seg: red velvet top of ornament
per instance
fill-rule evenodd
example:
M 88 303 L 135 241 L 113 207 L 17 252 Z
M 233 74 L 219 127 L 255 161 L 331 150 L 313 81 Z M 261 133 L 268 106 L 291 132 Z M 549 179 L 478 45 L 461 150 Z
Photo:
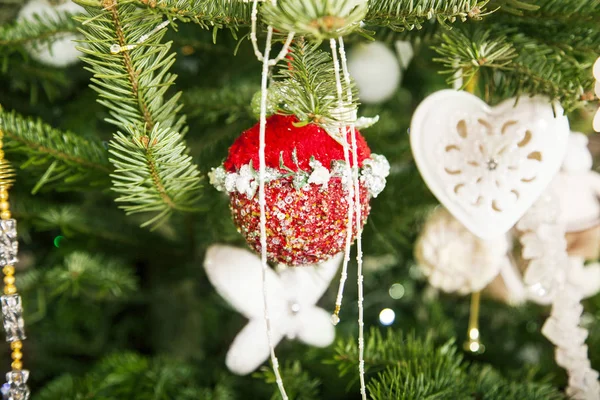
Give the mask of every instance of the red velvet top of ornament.
M 293 151 L 295 150 L 300 169 L 307 171 L 311 170 L 309 164 L 312 156 L 325 167 L 329 169 L 333 160 L 344 160 L 344 151 L 342 146 L 337 142 L 322 128 L 314 123 L 299 127 L 292 125 L 299 120 L 294 116 L 272 115 L 267 120 L 265 135 L 265 159 L 267 167 L 275 168 L 283 172 L 280 168 L 280 159 L 282 159 L 285 166 L 296 171 L 298 168 L 292 158 Z M 235 172 L 251 161 L 255 170 L 259 169 L 259 160 L 258 156 L 260 123 L 258 123 L 251 128 L 243 132 L 235 141 L 229 150 L 228 156 L 224 164 L 225 169 L 229 172 Z M 372 154 L 363 136 L 356 130 L 357 151 L 359 167 Z M 350 130 L 347 131 L 348 143 L 351 143 L 351 137 Z M 350 160 L 352 164 L 352 154 Z

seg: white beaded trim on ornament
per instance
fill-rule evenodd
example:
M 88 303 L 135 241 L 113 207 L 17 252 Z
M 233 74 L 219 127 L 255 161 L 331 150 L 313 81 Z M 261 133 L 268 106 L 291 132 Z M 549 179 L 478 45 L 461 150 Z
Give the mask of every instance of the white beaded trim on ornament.
M 352 183 L 348 176 L 348 171 L 345 161 L 340 160 L 332 161 L 331 170 L 326 169 L 318 160 L 312 159 L 309 163 L 311 172 L 301 170 L 297 171 L 284 167 L 289 172 L 282 172 L 273 168 L 266 168 L 265 179 L 266 183 L 279 179 L 291 177 L 294 187 L 299 190 L 308 188 L 310 184 L 319 185 L 325 190 L 331 178 L 342 178 L 343 185 L 347 187 Z M 250 163 L 242 166 L 238 172 L 227 172 L 223 166 L 213 168 L 209 174 L 210 183 L 219 191 L 230 193 L 237 192 L 245 195 L 249 198 L 254 197 L 259 185 L 259 173 Z M 371 197 L 377 197 L 384 189 L 390 170 L 390 164 L 384 156 L 372 153 L 370 158 L 364 160 L 360 175 L 360 180 L 366 187 Z

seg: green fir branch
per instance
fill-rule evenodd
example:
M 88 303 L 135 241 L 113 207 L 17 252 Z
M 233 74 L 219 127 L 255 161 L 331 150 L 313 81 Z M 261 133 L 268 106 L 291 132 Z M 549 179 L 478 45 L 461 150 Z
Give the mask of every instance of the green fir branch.
M 511 68 L 511 64 L 518 55 L 516 50 L 505 34 L 494 35 L 490 32 L 479 27 L 474 29 L 454 29 L 438 33 L 441 44 L 433 48 L 441 57 L 433 59 L 445 67 L 443 73 L 450 74 L 449 83 L 461 77 L 467 83 L 484 68 L 496 70 L 505 70 Z
M 289 57 L 280 63 L 280 67 L 275 77 L 279 79 L 270 89 L 269 101 L 275 104 L 276 112 L 289 115 L 295 115 L 301 122 L 327 125 L 338 122 L 344 116 L 340 114 L 333 64 L 331 57 L 328 53 L 320 49 L 318 43 L 309 43 L 299 38 L 291 47 Z M 357 107 L 358 101 L 358 95 L 354 82 L 352 82 L 353 104 L 343 103 L 349 109 Z M 348 87 L 342 78 L 342 89 L 345 98 Z
M 369 2 L 369 10 L 365 19 L 365 24 L 371 26 L 386 27 L 398 31 L 417 29 L 421 29 L 426 22 L 434 19 L 439 23 L 443 25 L 457 21 L 455 20 L 466 21 L 469 19 L 478 19 L 489 14 L 494 9 L 489 10 L 486 6 L 489 0 L 478 1 L 478 0 L 398 0 L 373 0 Z
M 216 122 L 224 117 L 227 124 L 232 123 L 239 119 L 253 116 L 252 108 L 250 104 L 254 96 L 259 90 L 259 85 L 248 83 L 243 83 L 232 86 L 228 85 L 222 88 L 199 88 L 188 90 L 184 93 L 183 98 L 186 113 L 189 118 L 205 124 L 211 124 Z
M 540 8 L 534 11 L 525 13 L 525 17 L 531 22 L 551 21 L 564 23 L 573 26 L 588 24 L 597 26 L 597 22 L 600 17 L 600 2 L 593 0 L 578 0 L 574 1 L 556 0 L 538 0 L 534 3 Z
M 490 366 L 474 366 L 468 370 L 468 375 L 477 377 L 476 388 L 476 393 L 480 396 L 476 397 L 485 400 L 526 399 L 563 400 L 565 396 L 549 384 L 545 382 L 538 383 L 528 382 L 511 382 L 502 376 Z
M 566 26 L 561 24 L 529 24 L 518 27 L 523 34 L 546 44 L 580 60 L 588 60 L 592 63 L 600 54 L 600 31 L 599 27 L 592 27 L 585 25 Z
M 433 399 L 465 399 L 500 400 L 515 398 L 522 400 L 532 400 L 543 399 L 556 400 L 565 398 L 558 390 L 545 382 L 530 382 L 524 379 L 510 381 L 488 366 L 466 363 L 452 340 L 440 345 L 436 344 L 431 334 L 421 339 L 412 334 L 405 336 L 400 330 L 389 330 L 384 334 L 373 327 L 365 344 L 365 365 L 367 374 L 370 378 L 367 385 L 368 392 L 373 400 L 397 399 L 402 400 Z M 336 343 L 334 359 L 331 363 L 337 364 L 341 375 L 350 374 L 357 375 L 358 351 L 355 339 L 340 340 Z
M 210 400 L 232 400 L 236 398 L 230 388 L 220 382 L 213 388 L 201 387 L 197 385 L 198 375 L 196 368 L 186 362 L 162 357 L 151 358 L 130 352 L 121 352 L 106 357 L 102 360 L 83 377 L 75 379 L 65 374 L 51 382 L 41 390 L 37 398 L 41 400 L 92 399 L 102 400 L 135 398 L 144 399 Z
M 121 300 L 134 294 L 138 287 L 137 280 L 131 268 L 125 266 L 122 262 L 97 255 L 92 255 L 81 252 L 74 252 L 69 254 L 61 265 L 42 271 L 36 271 L 28 278 L 22 280 L 20 286 L 24 292 L 31 291 L 41 287 L 47 288 L 49 292 L 49 297 L 60 297 L 83 298 L 96 301 Z
M 319 389 L 322 383 L 319 379 L 313 377 L 306 371 L 302 367 L 300 361 L 286 362 L 281 371 L 282 376 L 286 376 L 286 391 L 289 397 L 296 400 L 313 400 L 319 398 Z M 263 380 L 272 387 L 276 388 L 276 378 L 272 369 L 267 367 L 262 367 L 259 371 L 253 374 L 253 377 Z M 279 390 L 275 389 L 271 400 L 276 400 L 280 399 Z
M 175 53 L 170 51 L 171 43 L 161 43 L 166 29 L 151 33 L 163 20 L 160 14 L 150 14 L 130 3 L 119 4 L 112 1 L 102 9 L 88 7 L 90 18 L 79 18 L 88 46 L 80 49 L 86 54 L 85 61 L 94 75 L 91 86 L 100 96 L 99 102 L 109 109 L 110 117 L 106 120 L 119 128 L 111 143 L 111 162 L 116 166 L 113 175 L 113 189 L 120 195 L 117 201 L 127 213 L 152 213 L 145 225 L 156 225 L 165 221 L 175 210 L 184 211 L 195 210 L 200 191 L 200 174 L 188 153 L 182 136 L 186 133 L 185 116 L 179 114 L 182 106 L 179 102 L 180 92 L 168 98 L 167 91 L 174 84 L 176 76 L 168 72 L 175 61 Z M 133 45 L 137 47 L 112 54 L 111 46 L 123 46 Z
M 594 80 L 591 72 L 592 62 L 581 62 L 574 58 L 567 55 L 561 50 L 521 34 L 510 37 L 519 55 L 514 61 L 510 69 L 499 75 L 493 82 L 491 88 L 496 98 L 504 98 L 526 94 L 544 95 L 553 100 L 558 100 L 567 112 L 586 105 L 594 97 L 589 95 L 593 90 Z
M 99 139 L 79 136 L 71 132 L 57 130 L 39 120 L 24 117 L 14 112 L 8 112 L 0 111 L 0 128 L 4 134 L 7 152 L 26 156 L 28 160 L 18 165 L 22 169 L 31 169 L 42 175 L 36 186 L 34 192 L 47 185 L 62 190 L 94 186 L 108 187 L 108 177 L 112 169 L 108 159 L 107 151 Z
M 203 0 L 199 1 L 189 0 L 132 0 L 139 6 L 143 6 L 149 9 L 166 16 L 170 19 L 178 19 L 184 22 L 192 22 L 197 24 L 204 29 L 218 29 L 227 28 L 234 31 L 241 27 L 249 26 L 251 17 L 251 2 L 223 0 Z
M 559 48 L 547 44 L 519 32 L 514 28 L 505 28 L 494 24 L 486 29 L 456 29 L 439 34 L 441 44 L 433 48 L 441 57 L 434 59 L 444 65 L 444 72 L 450 75 L 449 82 L 455 80 L 457 76 L 462 75 L 468 83 L 477 73 L 486 88 L 487 96 L 499 101 L 515 96 L 528 95 L 544 95 L 553 100 L 558 100 L 568 112 L 584 105 L 594 97 L 589 95 L 593 89 L 593 78 L 591 74 L 591 61 L 580 61 Z
M 64 206 L 51 206 L 47 204 L 43 208 L 35 210 L 35 217 L 32 223 L 38 231 L 49 231 L 60 229 L 61 234 L 65 235 L 65 239 L 95 238 L 111 242 L 123 246 L 131 246 L 133 250 L 144 246 L 148 237 L 139 232 L 140 228 L 136 226 L 135 228 L 120 221 L 115 214 L 116 210 L 96 209 L 99 207 L 85 208 L 70 205 Z M 21 215 L 18 211 L 15 215 Z M 17 210 L 21 210 L 20 206 Z
M 7 25 L 0 25 L 0 48 L 5 50 L 15 46 L 21 46 L 27 43 L 34 43 L 38 45 L 42 43 L 49 42 L 62 35 L 77 32 L 78 25 L 72 18 L 74 14 L 66 12 L 62 12 L 55 16 L 42 15 L 36 14 L 29 19 L 23 20 Z
M 191 156 L 185 154 L 185 147 L 181 135 L 175 134 L 169 129 L 162 129 L 162 126 L 155 125 L 153 130 L 144 135 L 135 130 L 127 130 L 128 135 L 117 133 L 111 143 L 111 161 L 115 167 L 115 171 L 111 176 L 113 180 L 113 189 L 121 195 L 116 201 L 128 204 L 122 207 L 129 213 L 148 212 L 155 212 L 154 217 L 145 222 L 143 226 L 158 224 L 168 217 L 173 210 L 192 212 L 199 210 L 196 205 L 200 195 L 200 188 L 199 173 L 197 169 L 188 167 L 192 164 Z
M 318 41 L 345 36 L 355 31 L 360 31 L 360 24 L 365 17 L 368 4 L 349 0 L 281 0 L 276 3 L 264 2 L 260 10 L 263 21 L 274 28 L 278 32 L 294 32 L 298 35 L 309 37 Z
M 541 7 L 537 4 L 537 0 L 490 0 L 489 7 L 493 9 L 498 9 L 503 12 L 509 13 L 509 14 L 521 16 L 528 12 L 537 11 Z

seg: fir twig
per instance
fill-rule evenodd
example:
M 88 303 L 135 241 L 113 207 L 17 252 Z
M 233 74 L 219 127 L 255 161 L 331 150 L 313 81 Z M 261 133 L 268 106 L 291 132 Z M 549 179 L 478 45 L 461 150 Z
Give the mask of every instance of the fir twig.
M 478 19 L 489 14 L 492 10 L 490 12 L 486 6 L 489 0 L 480 1 L 474 0 L 450 0 L 446 1 L 432 0 L 373 0 L 369 2 L 369 10 L 365 19 L 367 25 L 386 27 L 397 31 L 417 29 L 421 29 L 426 21 L 434 19 L 439 23 L 443 25 L 460 20 L 464 22 L 468 19 Z
M 176 76 L 168 72 L 174 61 L 175 54 L 170 51 L 171 43 L 161 43 L 165 30 L 152 32 L 163 20 L 159 14 L 150 14 L 130 3 L 118 3 L 113 0 L 107 0 L 101 9 L 88 7 L 90 18 L 79 18 L 88 48 L 79 48 L 87 55 L 83 60 L 90 65 L 89 70 L 94 73 L 91 87 L 99 93 L 101 103 L 109 109 L 111 117 L 107 120 L 122 130 L 117 132 L 111 144 L 112 161 L 116 168 L 113 176 L 113 188 L 120 196 L 117 200 L 128 213 L 150 213 L 154 215 L 143 225 L 156 225 L 166 220 L 174 210 L 188 211 L 195 210 L 199 195 L 200 179 L 199 172 L 187 152 L 182 135 L 186 132 L 185 117 L 179 114 L 182 107 L 179 103 L 180 93 L 168 98 L 166 92 L 174 83 Z M 136 44 L 134 49 L 111 53 L 111 45 L 123 47 Z
M 13 46 L 19 46 L 27 43 L 36 42 L 37 43 L 50 41 L 63 34 L 72 33 L 77 31 L 77 23 L 71 18 L 74 14 L 66 12 L 61 12 L 56 16 L 40 15 L 36 14 L 30 19 L 20 21 L 13 24 L 0 26 L 0 49 L 6 50 Z
M 503 100 L 510 97 L 524 95 L 544 95 L 553 100 L 558 100 L 566 110 L 570 111 L 583 105 L 594 97 L 589 95 L 593 88 L 593 78 L 590 72 L 591 62 L 578 60 L 574 55 L 569 55 L 559 48 L 544 43 L 517 31 L 513 28 L 507 28 L 491 24 L 487 29 L 457 29 L 439 34 L 441 45 L 434 48 L 442 57 L 435 59 L 446 67 L 444 72 L 452 75 L 448 81 L 453 81 L 455 75 L 460 74 L 469 78 L 478 72 L 489 90 L 496 100 Z
M 6 151 L 27 156 L 28 160 L 19 166 L 23 169 L 34 169 L 39 172 L 45 170 L 49 173 L 43 175 L 38 184 L 38 189 L 43 185 L 51 184 L 53 187 L 64 190 L 92 186 L 106 186 L 108 182 L 108 176 L 112 169 L 108 160 L 107 151 L 99 140 L 92 138 L 85 138 L 68 131 L 64 132 L 53 128 L 39 120 L 23 117 L 14 112 L 6 112 L 0 111 L 0 128 L 4 133 L 6 140 Z M 81 185 L 84 181 L 86 185 Z
M 219 0 L 202 0 L 198 1 L 190 0 L 134 0 L 135 3 L 148 8 L 166 16 L 171 19 L 178 19 L 184 22 L 193 22 L 205 29 L 216 29 L 227 28 L 232 30 L 236 30 L 240 27 L 249 26 L 251 13 L 251 3 L 239 1 Z
M 290 56 L 281 62 L 277 77 L 282 80 L 272 86 L 269 100 L 276 103 L 277 112 L 290 115 L 294 115 L 301 121 L 307 123 L 315 123 L 323 125 L 334 123 L 339 120 L 342 111 L 338 109 L 337 97 L 333 95 L 336 91 L 336 85 L 334 77 L 334 69 L 330 55 L 320 49 L 318 43 L 309 43 L 303 40 L 298 40 L 290 49 Z M 343 104 L 349 109 L 357 107 L 357 103 L 355 99 L 353 104 Z M 354 93 L 353 99 L 359 98 L 352 82 L 352 89 Z M 342 81 L 343 93 L 347 93 L 346 83 Z M 291 97 L 295 101 L 288 101 Z

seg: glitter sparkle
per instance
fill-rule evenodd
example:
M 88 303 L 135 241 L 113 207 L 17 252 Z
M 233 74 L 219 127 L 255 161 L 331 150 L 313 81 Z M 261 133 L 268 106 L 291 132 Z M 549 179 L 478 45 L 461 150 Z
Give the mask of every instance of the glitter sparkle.
M 345 243 L 348 206 L 346 198 L 348 193 L 343 190 L 340 178 L 332 178 L 326 190 L 318 186 L 309 185 L 300 190 L 295 189 L 290 179 L 279 179 L 265 184 L 267 228 L 267 253 L 269 261 L 283 263 L 289 265 L 305 265 L 323 262 L 344 249 Z M 256 252 L 260 253 L 260 218 L 258 196 L 251 198 L 239 193 L 231 193 L 230 206 L 235 224 L 248 243 Z M 360 191 L 362 218 L 363 226 L 370 211 L 368 190 L 361 182 Z M 354 227 L 354 237 L 357 229 Z

